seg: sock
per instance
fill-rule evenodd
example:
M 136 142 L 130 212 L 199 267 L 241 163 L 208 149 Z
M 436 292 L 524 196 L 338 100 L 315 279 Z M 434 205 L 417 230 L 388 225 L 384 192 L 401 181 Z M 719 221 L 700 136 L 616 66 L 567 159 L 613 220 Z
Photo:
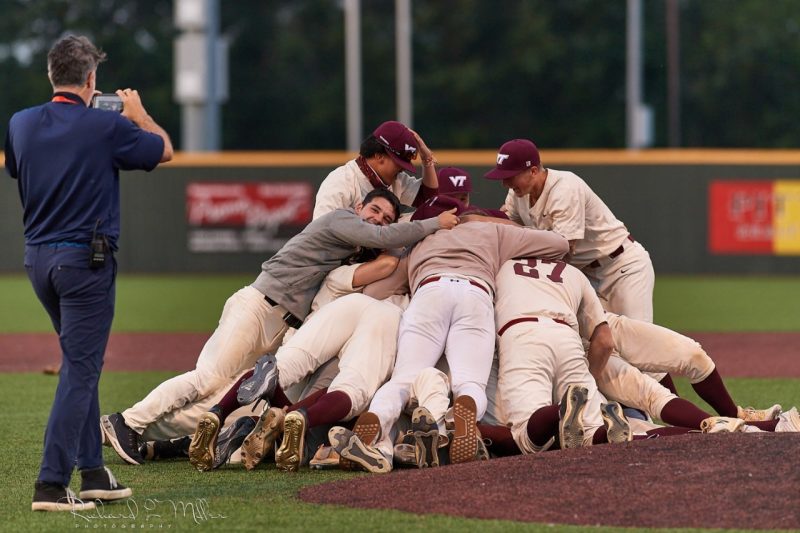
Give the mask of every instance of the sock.
M 311 394 L 288 407 L 287 412 L 294 411 L 300 409 L 304 409 L 306 410 L 319 400 L 323 395 L 327 393 L 327 387 L 316 391 Z
M 227 417 L 230 414 L 241 406 L 239 403 L 237 396 L 239 387 L 243 381 L 252 376 L 255 371 L 251 370 L 242 375 L 231 387 L 219 402 L 212 409 L 213 411 L 215 407 L 219 408 L 219 412 L 220 424 L 222 425 Z
M 293 404 L 285 394 L 282 388 L 278 382 L 273 393 L 269 400 L 270 406 L 282 408 L 289 406 Z
M 603 444 L 608 443 L 607 436 L 607 429 L 604 427 L 599 427 L 595 432 L 592 439 L 592 445 Z
M 560 415 L 559 414 L 559 405 L 551 405 L 539 409 L 532 414 L 528 421 L 526 430 L 529 438 L 536 446 L 544 446 L 552 436 L 558 440 Z
M 678 395 L 678 393 L 670 374 L 666 374 L 660 382 L 660 384 L 670 390 L 673 394 Z
M 478 428 L 483 439 L 488 439 L 491 443 L 486 446 L 492 454 L 498 456 L 504 456 L 519 455 L 521 452 L 513 438 L 510 429 L 504 426 L 498 426 L 478 423 Z
M 664 427 L 662 428 L 657 428 L 652 430 L 648 430 L 646 433 L 648 437 L 643 438 L 647 438 L 652 435 L 661 437 L 670 436 L 683 435 L 695 430 L 689 428 L 683 427 Z M 642 436 L 634 436 L 635 439 L 639 440 Z
M 726 417 L 737 417 L 738 412 L 737 407 L 730 396 L 716 368 L 715 368 L 711 374 L 702 381 L 692 385 L 693 388 L 701 398 L 705 401 L 720 415 Z
M 333 391 L 323 395 L 307 409 L 306 414 L 307 427 L 310 428 L 325 424 L 333 424 L 346 417 L 352 408 L 352 402 L 349 396 L 343 391 Z
M 699 408 L 692 403 L 682 398 L 676 398 L 671 400 L 665 405 L 660 414 L 661 420 L 673 426 L 680 426 L 685 428 L 700 429 L 700 425 L 703 420 L 712 416 Z
M 760 421 L 754 421 L 746 422 L 747 425 L 754 426 L 762 430 L 763 431 L 774 432 L 778 422 L 779 422 L 779 419 L 772 419 L 774 420 Z

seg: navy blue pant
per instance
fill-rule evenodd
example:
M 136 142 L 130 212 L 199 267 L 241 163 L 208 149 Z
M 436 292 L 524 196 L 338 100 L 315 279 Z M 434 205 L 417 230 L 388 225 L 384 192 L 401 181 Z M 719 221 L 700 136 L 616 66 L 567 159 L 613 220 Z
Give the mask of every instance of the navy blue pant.
M 108 253 L 105 265 L 97 270 L 88 267 L 89 247 L 50 245 L 25 246 L 25 266 L 35 292 L 49 315 L 59 338 L 62 354 L 62 361 L 59 380 L 45 433 L 43 456 L 38 480 L 68 486 L 73 468 L 87 469 L 103 466 L 99 420 L 98 384 L 114 312 L 116 264 L 112 255 Z

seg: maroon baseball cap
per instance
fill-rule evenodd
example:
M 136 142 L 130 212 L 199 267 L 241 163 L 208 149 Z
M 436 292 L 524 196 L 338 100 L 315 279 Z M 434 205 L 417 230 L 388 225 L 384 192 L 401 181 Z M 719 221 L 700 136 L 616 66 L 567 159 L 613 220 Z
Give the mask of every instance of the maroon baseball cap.
M 456 208 L 455 214 L 459 215 L 463 212 L 465 208 L 463 204 L 454 198 L 446 196 L 439 195 L 431 198 L 426 201 L 416 209 L 411 218 L 412 221 L 422 220 L 436 217 L 443 212 Z
M 444 167 L 438 171 L 438 190 L 439 194 L 448 194 L 469 193 L 472 191 L 471 178 L 468 172 L 460 168 L 454 167 Z
M 485 174 L 486 179 L 499 180 L 510 178 L 528 169 L 540 165 L 540 159 L 539 152 L 536 146 L 532 141 L 525 139 L 514 139 L 503 144 L 498 151 L 497 157 L 496 168 Z
M 416 158 L 418 147 L 416 139 L 409 129 L 402 123 L 395 121 L 388 121 L 383 123 L 373 132 L 373 136 L 385 147 L 388 155 L 402 168 L 411 173 L 415 173 L 415 168 L 411 161 Z

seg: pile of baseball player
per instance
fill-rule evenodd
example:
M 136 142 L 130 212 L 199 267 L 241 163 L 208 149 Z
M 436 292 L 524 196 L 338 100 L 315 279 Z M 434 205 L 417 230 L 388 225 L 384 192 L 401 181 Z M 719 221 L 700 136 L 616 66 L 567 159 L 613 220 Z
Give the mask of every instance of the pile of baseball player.
M 270 460 L 282 471 L 297 471 L 300 467 L 358 469 L 381 474 L 401 466 L 423 468 L 502 456 L 694 433 L 800 431 L 798 410 L 740 408 L 730 396 L 711 358 L 695 340 L 652 323 L 654 272 L 648 251 L 577 174 L 544 167 L 532 141 L 516 138 L 500 146 L 495 165 L 484 177 L 510 189 L 501 210 L 477 207 L 470 199 L 472 177 L 461 168 L 437 168 L 437 159 L 419 135 L 397 121 L 382 123 L 362 144 L 358 157 L 331 172 L 319 186 L 312 222 L 264 264 L 256 280 L 227 299 L 218 326 L 201 351 L 195 369 L 168 380 L 126 411 L 100 417 L 104 439 L 127 463 L 186 457 L 201 472 L 240 462 L 249 471 Z M 683 376 L 716 413 L 709 413 L 677 394 L 671 376 Z M 416 158 L 422 163 L 422 179 L 414 178 Z

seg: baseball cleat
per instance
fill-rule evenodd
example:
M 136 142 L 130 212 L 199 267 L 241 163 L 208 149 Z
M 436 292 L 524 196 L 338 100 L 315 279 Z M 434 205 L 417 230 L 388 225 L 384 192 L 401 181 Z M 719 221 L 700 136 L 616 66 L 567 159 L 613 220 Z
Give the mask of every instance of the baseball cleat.
M 588 388 L 574 384 L 567 387 L 559 406 L 560 417 L 559 430 L 559 439 L 561 449 L 566 449 L 582 447 L 585 434 L 583 423 L 583 412 L 588 401 Z
M 379 418 L 372 412 L 366 411 L 360 415 L 355 424 L 352 431 L 365 445 L 372 446 L 380 434 L 381 427 Z M 353 470 L 357 469 L 356 465 L 340 454 L 340 459 L 339 468 L 343 470 Z
M 217 439 L 220 429 L 220 422 L 219 417 L 214 411 L 210 411 L 203 414 L 200 419 L 189 448 L 189 459 L 191 464 L 199 471 L 207 471 L 211 469 L 213 465 Z
M 623 412 L 622 408 L 619 403 L 615 402 L 601 404 L 601 414 L 607 434 L 607 442 L 612 443 L 630 442 L 633 438 L 633 434 L 630 425 Z
M 455 428 L 450 446 L 450 463 L 454 464 L 474 461 L 477 454 L 477 410 L 474 399 L 467 395 L 461 395 L 455 399 L 453 406 L 453 412 Z
M 775 428 L 775 432 L 800 432 L 800 415 L 798 412 L 796 407 L 794 407 L 787 412 L 781 413 L 778 417 L 778 422 Z
M 120 413 L 101 416 L 100 421 L 102 432 L 104 437 L 122 459 L 126 462 L 133 465 L 140 465 L 145 461 L 139 453 L 140 441 L 140 435 L 128 426 Z
M 340 456 L 338 454 L 332 446 L 328 446 L 324 445 L 320 445 L 313 457 L 309 463 L 309 468 L 317 470 L 322 470 L 335 469 L 339 467 Z
M 242 462 L 247 470 L 253 470 L 261 461 L 265 457 L 272 451 L 277 438 L 282 433 L 285 416 L 284 409 L 272 407 L 264 411 L 250 434 L 245 438 L 241 448 Z
M 477 441 L 477 445 L 476 460 L 481 461 L 490 460 L 490 455 L 487 445 L 491 445 L 491 441 L 488 439 L 484 439 L 478 434 Z
M 296 410 L 285 415 L 283 423 L 283 436 L 281 444 L 275 454 L 276 465 L 279 470 L 290 472 L 297 472 L 303 461 L 304 445 L 306 426 L 306 419 L 302 410 Z
M 339 455 L 360 466 L 365 470 L 372 473 L 389 473 L 392 469 L 391 462 L 384 457 L 377 449 L 361 441 L 355 433 L 340 426 L 334 426 L 328 433 L 331 444 Z
M 241 447 L 245 439 L 254 429 L 256 422 L 253 417 L 248 416 L 244 416 L 237 419 L 235 423 L 227 428 L 219 434 L 215 448 L 214 459 L 212 463 L 212 469 L 216 469 L 228 462 L 235 451 Z
M 188 451 L 191 441 L 191 436 L 186 436 L 175 439 L 158 441 L 148 441 L 142 444 L 139 449 L 140 454 L 146 461 L 178 458 L 188 458 Z
M 438 450 L 439 434 L 437 423 L 427 408 L 419 406 L 413 412 L 411 426 L 414 438 L 415 456 L 415 462 L 418 468 L 434 467 L 439 466 Z
M 779 404 L 776 404 L 769 408 L 761 410 L 750 407 L 743 408 L 737 405 L 737 417 L 747 422 L 756 421 L 765 421 L 777 419 L 783 410 Z
M 744 421 L 738 418 L 724 417 L 715 416 L 704 419 L 701 423 L 700 428 L 703 433 L 721 433 L 744 432 L 746 426 Z
M 240 405 L 247 405 L 257 400 L 270 397 L 278 383 L 278 378 L 277 359 L 273 354 L 269 353 L 258 359 L 255 366 L 253 375 L 241 383 L 237 392 L 237 399 Z

